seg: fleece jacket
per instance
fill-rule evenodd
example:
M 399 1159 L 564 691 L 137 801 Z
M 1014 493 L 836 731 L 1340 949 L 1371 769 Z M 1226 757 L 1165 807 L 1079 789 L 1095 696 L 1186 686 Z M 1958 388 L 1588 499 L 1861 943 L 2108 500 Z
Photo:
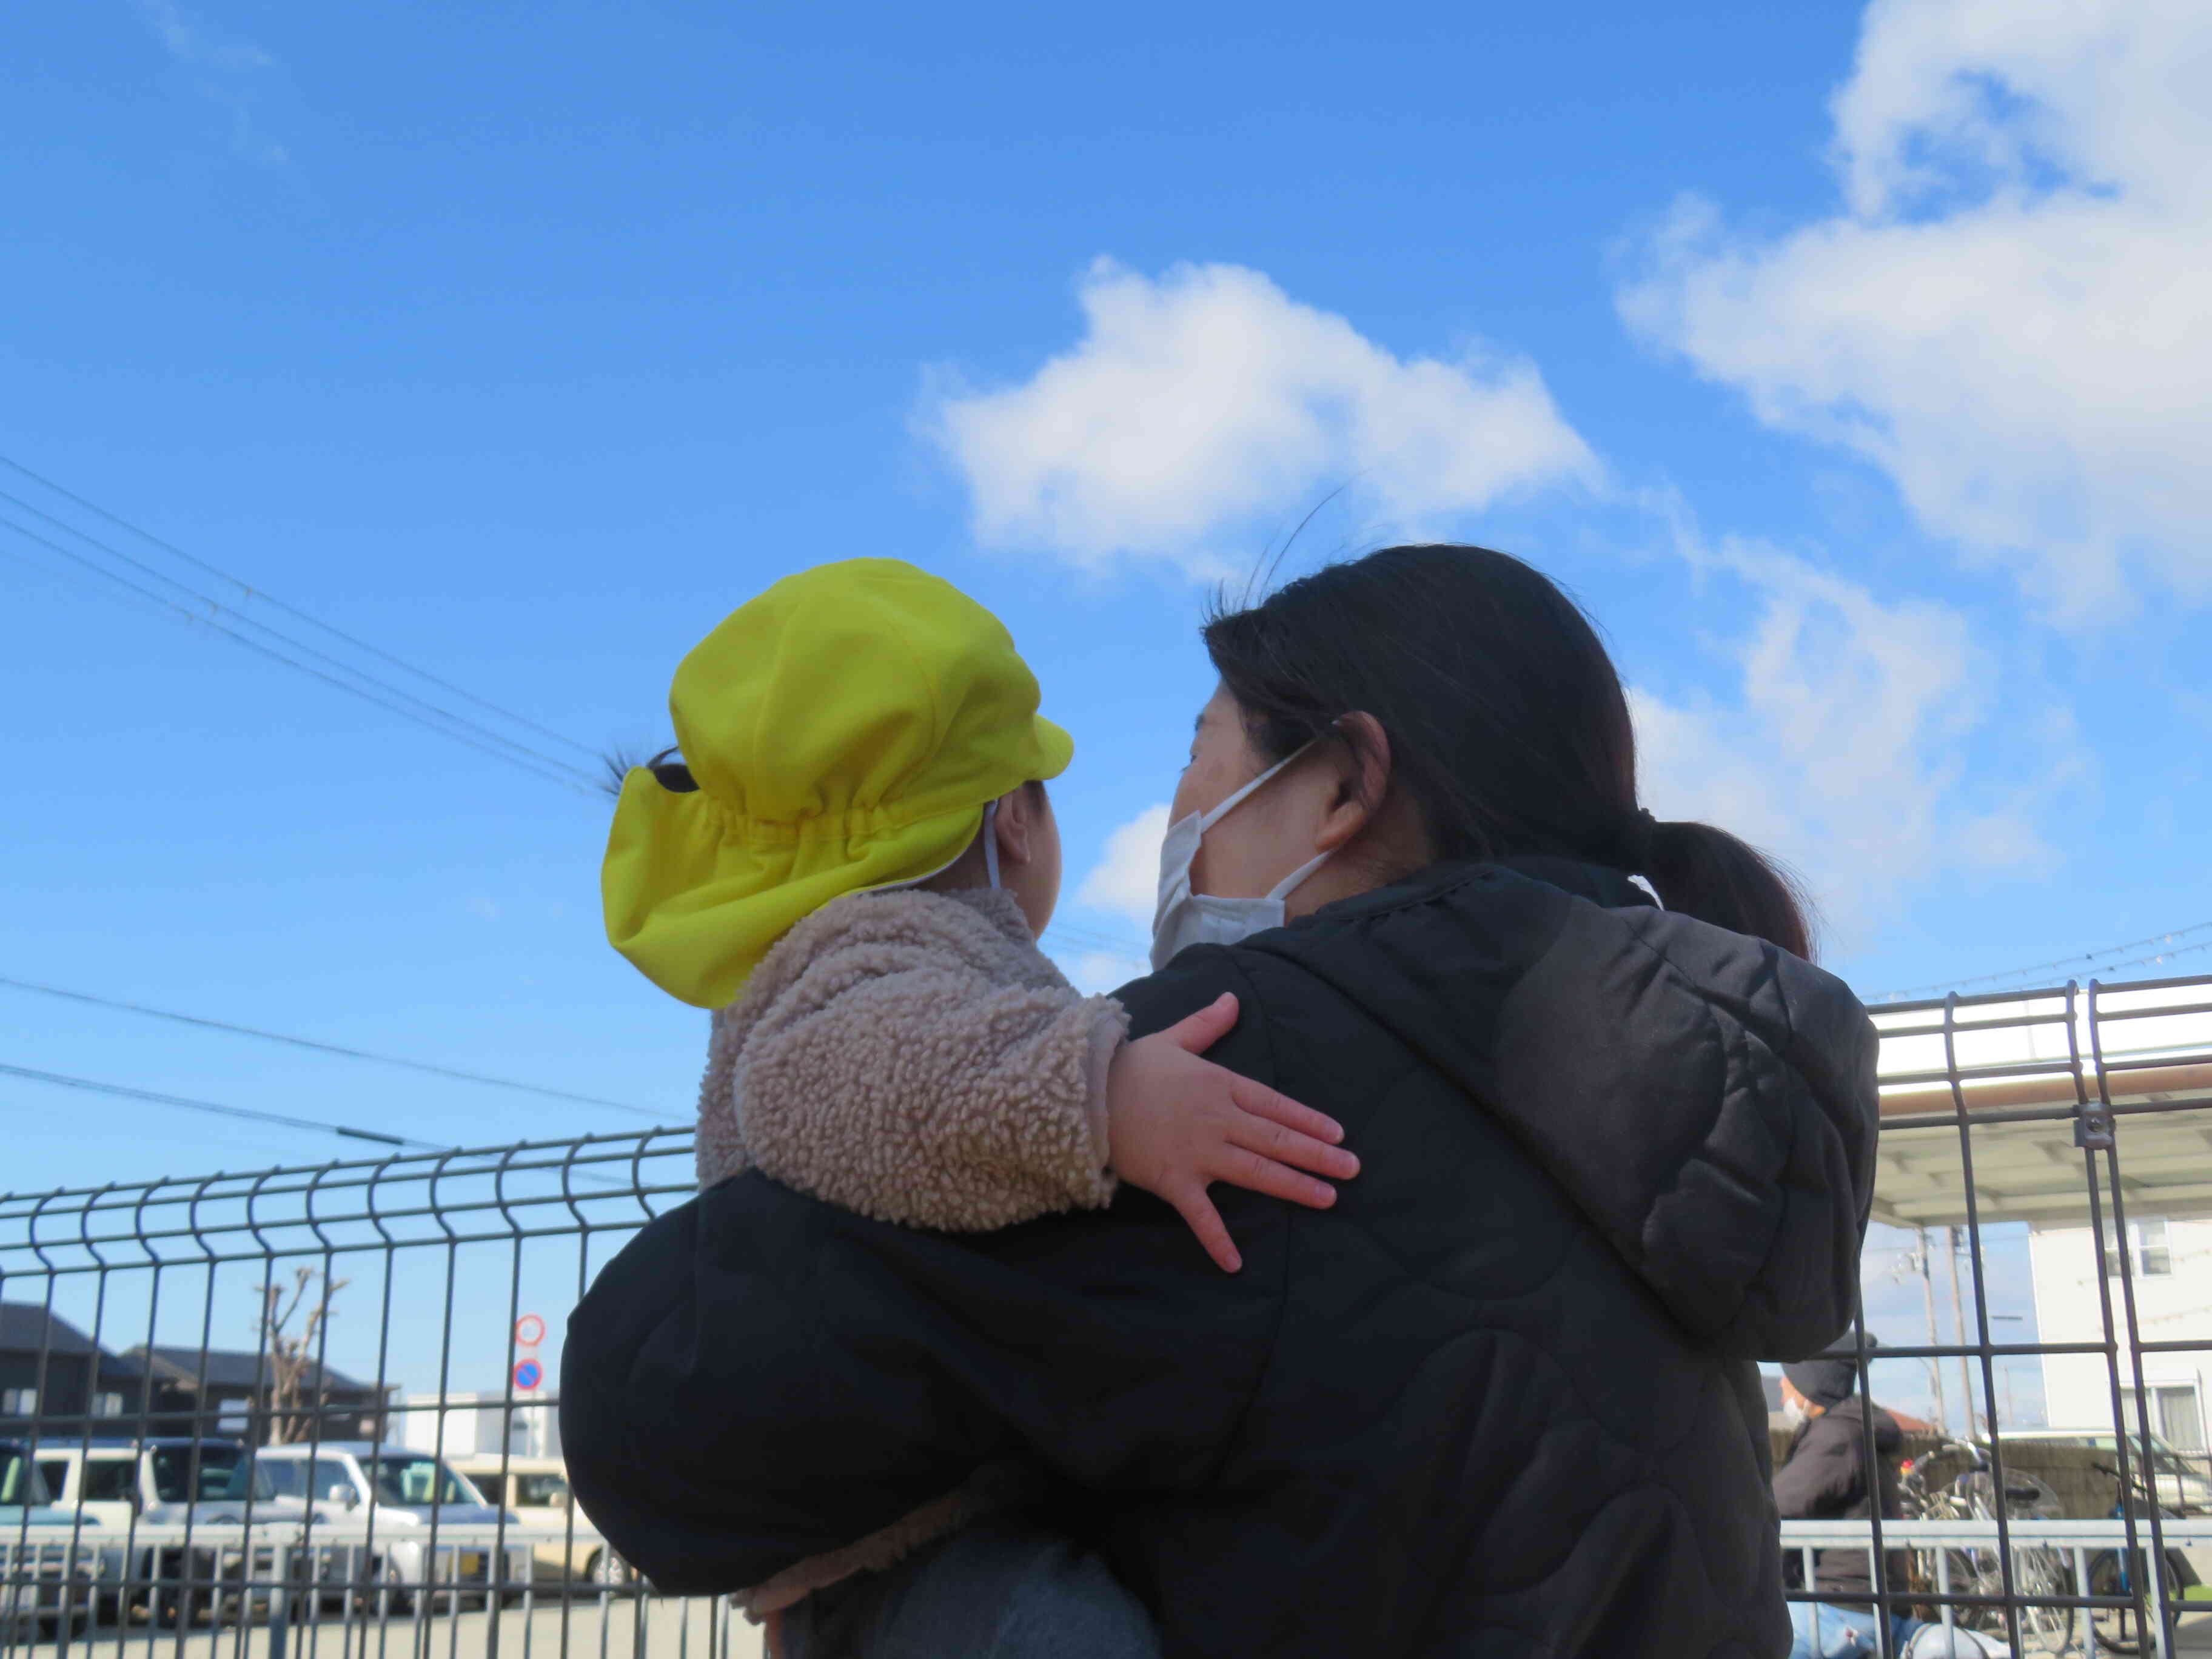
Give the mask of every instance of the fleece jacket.
M 794 1189 L 882 1221 L 951 1230 L 987 1230 L 1111 1200 L 1106 1079 L 1128 1024 L 1121 1003 L 1077 993 L 1037 947 L 1012 894 L 1002 889 L 939 893 L 908 890 L 850 896 L 823 907 L 783 937 L 750 975 L 740 1001 L 714 1013 L 696 1148 L 700 1185 L 707 1188 L 754 1168 Z M 1013 1502 L 1030 1488 L 1016 1465 L 989 1465 L 891 1522 L 739 1589 L 740 1604 L 762 1615 L 859 1571 L 881 1568 L 977 1515 Z

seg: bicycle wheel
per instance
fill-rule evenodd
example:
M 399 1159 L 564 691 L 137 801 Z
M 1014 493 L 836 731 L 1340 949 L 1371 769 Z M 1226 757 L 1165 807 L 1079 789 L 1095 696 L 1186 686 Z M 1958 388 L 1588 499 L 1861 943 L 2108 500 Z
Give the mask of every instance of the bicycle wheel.
M 2064 1655 L 2075 1639 L 2077 1608 L 2050 1604 L 2053 1599 L 2070 1597 L 2074 1594 L 2071 1574 L 2060 1551 L 2045 1547 L 2027 1547 L 2015 1550 L 2014 1562 L 2014 1591 L 2020 1602 L 2021 1651 L 2029 1654 Z
M 1995 1557 L 1954 1546 L 1920 1552 L 1921 1573 L 1928 1590 L 1937 1595 L 1978 1595 L 1996 1594 Z M 1923 1507 L 1923 1518 L 1932 1520 L 1966 1520 L 1980 1518 L 1956 1491 L 1948 1490 L 1931 1496 Z M 1948 1608 L 1950 1623 L 1972 1628 L 1989 1610 L 1954 1605 Z M 1941 1623 L 1945 1619 L 1945 1604 L 1937 1600 L 1916 1612 L 1929 1623 Z
M 2122 1553 L 2112 1551 L 2092 1558 L 2089 1564 L 2089 1594 L 2094 1596 L 2141 1597 L 2126 1607 L 2093 1609 L 2090 1622 L 2096 1650 L 2133 1656 L 2153 1650 L 2148 1622 L 2157 1618 L 2155 1601 L 2150 1594 L 2144 1569 L 2145 1552 L 2129 1552 L 2129 1567 L 2124 1571 Z M 2160 1559 L 2160 1575 L 2169 1606 L 2179 1602 L 2179 1578 L 2171 1560 Z
M 2017 1612 L 2020 1655 L 2066 1653 L 2075 1632 L 2074 1608 L 2051 1605 L 2051 1600 L 2071 1595 L 2070 1581 L 2057 1551 L 2028 1546 L 2015 1550 L 2009 1587 L 1992 1551 L 1948 1551 L 1949 1584 L 1954 1593 L 1987 1598 L 1997 1604 L 1956 1607 L 1951 1620 L 1959 1627 L 2012 1643 L 2012 1628 L 2004 1603 L 2009 1589 L 2010 1607 Z

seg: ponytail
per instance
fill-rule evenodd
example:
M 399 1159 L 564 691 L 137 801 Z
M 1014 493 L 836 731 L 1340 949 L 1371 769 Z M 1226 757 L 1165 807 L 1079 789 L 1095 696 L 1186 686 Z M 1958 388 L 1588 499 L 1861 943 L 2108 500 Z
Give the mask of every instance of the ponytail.
M 1692 821 L 1653 821 L 1648 828 L 1638 870 L 1668 909 L 1740 933 L 1760 937 L 1808 961 L 1813 958 L 1809 899 L 1794 876 L 1741 839 L 1711 825 Z

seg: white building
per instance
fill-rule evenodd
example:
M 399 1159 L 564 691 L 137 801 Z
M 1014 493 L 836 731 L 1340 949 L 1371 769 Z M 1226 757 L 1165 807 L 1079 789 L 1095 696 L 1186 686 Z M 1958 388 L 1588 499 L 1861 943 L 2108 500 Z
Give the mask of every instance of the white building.
M 561 1443 L 556 1401 L 545 1400 L 517 1400 L 510 1406 L 505 1395 L 498 1392 L 454 1392 L 443 1396 L 442 1449 L 447 1456 L 507 1453 L 517 1456 L 560 1456 Z M 411 1449 L 430 1453 L 440 1447 L 441 1396 L 434 1395 L 406 1395 L 396 1414 L 398 1442 Z
M 2136 1395 L 2122 1285 L 2120 1241 L 2111 1227 L 2114 1191 L 2106 1153 L 2079 1143 L 2079 1101 L 2173 1109 L 2118 1114 L 2110 1121 L 2119 1190 L 2128 1217 L 2127 1258 L 2142 1342 L 2203 1341 L 2202 1351 L 2141 1355 L 2149 1425 L 2180 1451 L 2202 1455 L 2208 1445 L 2208 1393 L 2212 1393 L 2212 979 L 2160 988 L 2103 988 L 2092 1019 L 2086 991 L 2071 1009 L 2059 994 L 1960 1006 L 1948 1021 L 1942 1008 L 1875 1012 L 1881 1030 L 1882 1119 L 1874 1218 L 1904 1228 L 1964 1224 L 1970 1184 L 1981 1224 L 2027 1223 L 2038 1345 L 2106 1342 L 2106 1295 L 2130 1427 L 2146 1406 Z M 2045 1415 L 2052 1427 L 2111 1429 L 2112 1376 L 2104 1353 L 2042 1356 Z M 2090 1198 L 2092 1170 L 2106 1236 L 2100 1252 Z
M 2137 1329 L 2144 1343 L 2202 1339 L 2212 1346 L 2212 1221 L 2130 1214 L 2128 1243 Z M 2030 1241 L 2039 1340 L 2052 1343 L 2103 1340 L 2105 1286 L 2109 1284 L 2115 1332 L 2124 1340 L 2126 1331 L 2118 1238 L 2107 1218 L 2102 1271 L 2088 1227 L 2033 1229 Z M 2144 1353 L 2142 1362 L 2149 1427 L 2179 1452 L 2203 1455 L 2208 1447 L 2205 1406 L 2212 1346 L 2189 1353 Z M 2103 1426 L 2112 1420 L 2111 1380 L 2103 1356 L 2051 1354 L 2042 1359 L 2047 1414 L 2053 1426 Z M 2139 1427 L 2143 1413 L 2134 1382 L 2132 1355 L 2122 1347 L 2122 1404 L 2130 1429 Z

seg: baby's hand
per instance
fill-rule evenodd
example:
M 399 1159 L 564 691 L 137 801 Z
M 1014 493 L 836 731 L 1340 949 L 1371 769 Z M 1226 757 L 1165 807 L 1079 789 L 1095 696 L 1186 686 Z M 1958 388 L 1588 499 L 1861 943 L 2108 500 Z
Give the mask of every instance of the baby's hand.
M 1242 1261 L 1206 1191 L 1211 1182 L 1222 1181 L 1317 1208 L 1334 1203 L 1335 1188 L 1298 1172 L 1301 1169 L 1344 1180 L 1358 1173 L 1358 1160 L 1339 1146 L 1344 1133 L 1337 1122 L 1249 1079 L 1200 1057 L 1234 1025 L 1239 1012 L 1236 997 L 1225 993 L 1212 1005 L 1163 1031 L 1124 1045 L 1111 1062 L 1107 1086 L 1111 1168 L 1121 1178 L 1164 1200 L 1180 1212 L 1204 1247 L 1224 1271 L 1237 1272 Z

